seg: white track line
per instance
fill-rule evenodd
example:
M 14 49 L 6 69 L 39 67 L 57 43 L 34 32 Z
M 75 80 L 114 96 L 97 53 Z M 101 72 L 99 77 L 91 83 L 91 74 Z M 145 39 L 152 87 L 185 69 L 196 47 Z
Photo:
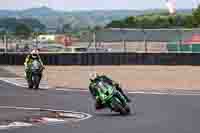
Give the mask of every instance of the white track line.
M 127 91 L 128 94 L 145 94 L 160 95 L 200 95 L 200 93 L 196 93 L 184 92 L 166 92 L 152 91 Z M 76 92 L 89 92 L 89 90 L 85 89 L 69 89 L 65 88 L 67 89 L 63 88 L 59 88 L 54 90 L 61 91 Z
M 10 81 L 12 80 L 7 80 L 10 78 L 0 78 L 0 80 L 1 80 L 8 83 L 12 84 L 16 86 L 23 87 L 23 88 L 26 87 L 28 86 L 24 86 L 19 84 L 15 82 Z
M 10 109 L 23 110 L 27 110 L 42 111 L 42 110 L 45 111 L 59 112 L 70 113 L 78 114 L 82 114 L 86 116 L 88 116 L 80 119 L 78 120 L 81 120 L 88 119 L 93 116 L 90 116 L 92 115 L 82 112 L 78 112 L 69 110 L 65 111 L 67 110 L 59 110 L 51 109 L 37 108 L 24 107 L 10 106 L 0 106 L 0 109 Z
M 74 114 L 72 113 L 77 114 L 81 115 L 80 114 L 83 116 L 86 116 L 81 118 L 79 117 L 75 117 L 79 119 L 75 120 L 72 121 L 80 121 L 88 119 L 92 117 L 92 115 L 82 112 L 69 111 L 63 110 L 46 109 L 38 108 L 22 107 L 10 106 L 0 106 L 0 109 L 11 109 L 22 110 L 26 110 L 41 111 L 45 111 L 60 112 L 69 113 Z M 0 125 L 0 130 L 7 130 L 13 128 L 27 127 L 28 126 L 18 125 L 20 126 L 12 125 Z M 48 123 L 45 125 L 52 125 L 65 123 L 67 121 L 60 121 L 58 122 Z M 32 125 L 29 126 L 36 126 L 32 124 Z M 26 123 L 24 124 L 28 124 L 30 123 Z
M 154 91 L 150 92 L 146 91 L 131 91 L 127 93 L 132 94 L 145 94 L 160 95 L 176 95 L 174 96 L 178 95 L 176 96 L 181 95 L 179 96 L 183 95 L 187 95 L 185 96 L 190 95 L 198 95 L 196 96 L 200 95 L 200 93 L 196 93 L 184 92 L 168 92 L 170 93 L 166 92 L 158 92 Z
M 0 77 L 0 81 L 1 80 L 10 84 L 14 84 L 13 85 L 25 88 L 27 88 L 27 84 L 23 78 L 6 78 Z M 42 89 L 48 89 L 51 87 L 48 87 L 47 82 L 46 84 L 45 82 L 46 86 L 44 86 L 44 82 L 42 80 L 40 85 Z M 24 81 L 21 85 L 19 81 Z
M 193 92 L 178 92 L 174 91 L 173 93 L 173 91 L 169 92 L 165 92 L 153 91 L 129 91 L 126 93 L 133 94 L 145 94 L 160 95 L 176 95 L 174 96 L 179 95 L 192 95 L 196 96 L 200 95 L 200 92 L 197 93 Z M 17 83 L 17 80 L 21 80 L 23 78 L 15 78 L 16 79 L 16 82 L 13 82 L 12 79 L 15 79 L 13 78 L 4 78 L 0 77 L 0 81 L 1 80 L 10 84 L 12 84 L 20 87 L 27 88 L 27 86 L 19 83 Z M 76 92 L 88 92 L 88 90 L 86 89 L 75 89 L 59 88 L 55 88 L 57 89 L 53 89 L 51 90 L 61 91 Z M 50 87 L 46 86 L 48 87 L 42 87 L 41 85 L 41 89 L 48 90 L 50 90 Z

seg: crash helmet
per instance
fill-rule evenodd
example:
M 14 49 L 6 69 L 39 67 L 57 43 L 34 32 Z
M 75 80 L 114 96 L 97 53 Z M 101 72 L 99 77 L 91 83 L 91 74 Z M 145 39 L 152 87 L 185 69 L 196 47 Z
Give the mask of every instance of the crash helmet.
M 31 57 L 34 59 L 38 58 L 39 52 L 37 49 L 35 49 L 31 51 Z
M 95 80 L 98 76 L 98 73 L 97 72 L 94 72 L 90 73 L 90 79 L 91 81 Z

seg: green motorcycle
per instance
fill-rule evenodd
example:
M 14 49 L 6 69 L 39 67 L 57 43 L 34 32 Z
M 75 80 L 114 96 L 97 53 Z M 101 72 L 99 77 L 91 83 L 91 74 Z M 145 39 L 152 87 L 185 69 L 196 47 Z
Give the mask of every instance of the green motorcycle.
M 130 108 L 127 101 L 123 95 L 113 86 L 107 83 L 100 81 L 96 84 L 98 89 L 98 94 L 97 98 L 99 98 L 103 105 L 106 107 L 111 109 L 111 111 L 119 112 L 122 115 L 126 115 L 130 114 Z
M 28 88 L 37 90 L 39 89 L 39 85 L 42 77 L 42 73 L 44 69 L 44 66 L 43 68 L 39 61 L 36 60 L 31 63 L 33 64 L 30 64 L 29 71 L 28 69 L 26 80 L 27 78 Z

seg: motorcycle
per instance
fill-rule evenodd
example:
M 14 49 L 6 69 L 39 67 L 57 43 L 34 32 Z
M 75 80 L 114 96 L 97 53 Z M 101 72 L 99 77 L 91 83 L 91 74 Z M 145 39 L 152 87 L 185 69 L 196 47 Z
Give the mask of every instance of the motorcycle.
M 38 60 L 34 60 L 30 66 L 30 69 L 28 73 L 29 73 L 28 76 L 27 80 L 28 84 L 28 88 L 31 89 L 39 90 L 37 89 L 39 89 L 39 85 L 42 77 L 42 73 L 44 69 L 44 68 Z
M 116 87 L 102 81 L 99 81 L 97 84 L 98 91 L 99 93 L 99 97 L 102 102 L 102 104 L 106 107 L 111 109 L 111 111 L 119 112 L 122 115 L 126 115 L 130 114 L 130 108 L 128 104 L 128 102 L 124 96 L 115 88 Z

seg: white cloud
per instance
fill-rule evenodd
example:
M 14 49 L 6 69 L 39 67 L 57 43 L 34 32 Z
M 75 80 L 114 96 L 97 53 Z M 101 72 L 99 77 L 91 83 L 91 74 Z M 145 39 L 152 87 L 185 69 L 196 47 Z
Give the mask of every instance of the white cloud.
M 55 9 L 69 10 L 76 9 L 74 10 L 81 9 L 138 9 L 157 8 L 166 8 L 165 5 L 165 0 L 1 0 L 0 9 L 21 9 L 33 7 L 48 6 Z M 177 2 L 177 8 L 192 8 L 194 5 L 192 1 L 193 0 L 176 0 Z
M 170 13 L 170 14 L 174 14 L 176 11 L 176 5 L 175 0 L 166 0 L 166 5 Z

